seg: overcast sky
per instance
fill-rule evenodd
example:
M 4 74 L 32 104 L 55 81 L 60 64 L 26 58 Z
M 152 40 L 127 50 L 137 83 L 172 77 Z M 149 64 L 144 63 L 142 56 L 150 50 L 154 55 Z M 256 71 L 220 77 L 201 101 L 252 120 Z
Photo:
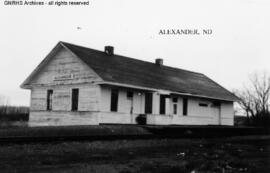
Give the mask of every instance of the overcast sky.
M 29 105 L 30 97 L 30 90 L 21 90 L 19 86 L 56 44 L 59 40 L 77 44 L 100 50 L 106 45 L 112 45 L 116 48 L 114 53 L 153 62 L 155 58 L 163 58 L 166 65 L 203 73 L 229 90 L 242 87 L 242 84 L 248 80 L 248 75 L 255 71 L 270 71 L 270 34 L 270 0 L 192 0 L 186 1 L 182 0 L 150 0 L 146 1 L 140 0 L 90 0 L 90 5 L 77 7 L 73 6 L 5 6 L 4 1 L 0 1 L 0 49 L 1 53 L 0 72 L 0 94 L 8 97 L 12 105 Z M 213 35 L 159 35 L 160 29 L 212 29 Z

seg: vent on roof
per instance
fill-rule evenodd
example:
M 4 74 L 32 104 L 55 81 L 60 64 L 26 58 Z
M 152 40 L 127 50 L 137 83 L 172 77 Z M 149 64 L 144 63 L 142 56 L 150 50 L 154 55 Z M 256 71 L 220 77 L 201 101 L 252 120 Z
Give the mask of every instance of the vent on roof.
M 163 59 L 159 58 L 155 60 L 155 64 L 161 66 L 163 65 Z
M 114 54 L 114 47 L 112 46 L 105 46 L 105 50 L 104 50 L 106 54 L 111 56 L 112 55 Z

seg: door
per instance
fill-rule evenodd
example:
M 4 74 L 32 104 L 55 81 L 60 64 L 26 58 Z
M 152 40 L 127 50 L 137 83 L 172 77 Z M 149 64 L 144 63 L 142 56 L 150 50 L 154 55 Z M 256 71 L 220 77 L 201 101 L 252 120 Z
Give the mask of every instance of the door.
M 119 92 L 118 89 L 112 89 L 111 92 L 111 111 L 113 112 L 117 112 L 118 110 L 118 96 Z
M 152 114 L 152 108 L 153 94 L 151 93 L 145 93 L 145 114 Z
M 166 114 L 166 99 L 167 95 L 160 95 L 160 114 Z

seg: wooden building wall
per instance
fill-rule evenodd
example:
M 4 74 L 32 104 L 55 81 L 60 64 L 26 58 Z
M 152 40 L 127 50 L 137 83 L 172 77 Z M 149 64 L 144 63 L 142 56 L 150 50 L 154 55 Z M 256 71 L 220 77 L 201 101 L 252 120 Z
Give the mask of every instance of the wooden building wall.
M 92 84 L 92 82 L 103 80 L 89 67 L 65 48 L 61 48 L 51 59 L 38 73 L 31 82 L 32 87 L 31 92 L 31 102 L 30 125 L 34 126 L 41 125 L 81 125 L 105 123 L 117 123 L 136 124 L 135 120 L 138 115 L 145 113 L 145 93 L 137 90 L 133 90 L 133 100 L 127 99 L 127 93 L 128 89 L 119 89 L 117 112 L 111 112 L 110 108 L 111 102 L 111 88 Z M 211 106 L 212 102 L 208 99 L 188 98 L 188 116 L 183 116 L 183 97 L 177 96 L 177 103 L 173 103 L 171 99 L 166 99 L 166 110 L 165 115 L 160 115 L 160 94 L 153 92 L 153 105 L 152 114 L 147 116 L 147 120 L 148 124 L 190 124 L 194 125 L 211 124 L 218 124 L 229 125 L 233 124 L 233 102 L 222 102 L 219 110 Z M 74 88 L 79 89 L 79 94 L 78 111 L 71 111 L 71 95 Z M 52 110 L 47 112 L 47 90 L 53 90 Z M 177 104 L 177 114 L 173 115 L 173 104 Z M 199 106 L 200 102 L 210 105 L 206 107 Z M 221 118 L 219 121 L 216 116 L 218 112 Z
M 71 52 L 64 48 L 59 48 L 61 49 L 54 54 L 47 63 L 38 73 L 33 79 L 31 82 L 31 85 L 43 86 L 60 85 L 73 84 L 90 83 L 93 81 L 101 81 L 100 77 L 87 65 L 78 58 L 74 56 Z
M 50 125 L 67 125 L 90 124 L 98 124 L 98 117 L 96 112 L 98 111 L 99 107 L 100 90 L 98 85 L 91 84 L 92 81 L 102 81 L 97 74 L 90 68 L 66 49 L 61 48 L 51 59 L 38 73 L 31 82 L 32 87 L 31 91 L 30 122 L 30 126 L 43 125 L 45 124 Z M 76 88 L 79 89 L 79 95 L 78 112 L 71 112 L 71 101 L 72 89 Z M 53 90 L 52 109 L 51 111 L 47 111 L 47 90 Z

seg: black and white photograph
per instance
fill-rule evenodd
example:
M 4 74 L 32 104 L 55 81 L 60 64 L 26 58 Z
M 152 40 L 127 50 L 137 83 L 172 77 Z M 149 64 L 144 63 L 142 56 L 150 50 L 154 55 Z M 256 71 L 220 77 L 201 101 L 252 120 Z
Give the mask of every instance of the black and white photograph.
M 270 172 L 270 20 L 270 0 L 171 0 L 167 1 L 161 0 L 41 0 L 0 0 L 0 120 L 0 173 L 34 172 L 39 173 L 266 173 Z

